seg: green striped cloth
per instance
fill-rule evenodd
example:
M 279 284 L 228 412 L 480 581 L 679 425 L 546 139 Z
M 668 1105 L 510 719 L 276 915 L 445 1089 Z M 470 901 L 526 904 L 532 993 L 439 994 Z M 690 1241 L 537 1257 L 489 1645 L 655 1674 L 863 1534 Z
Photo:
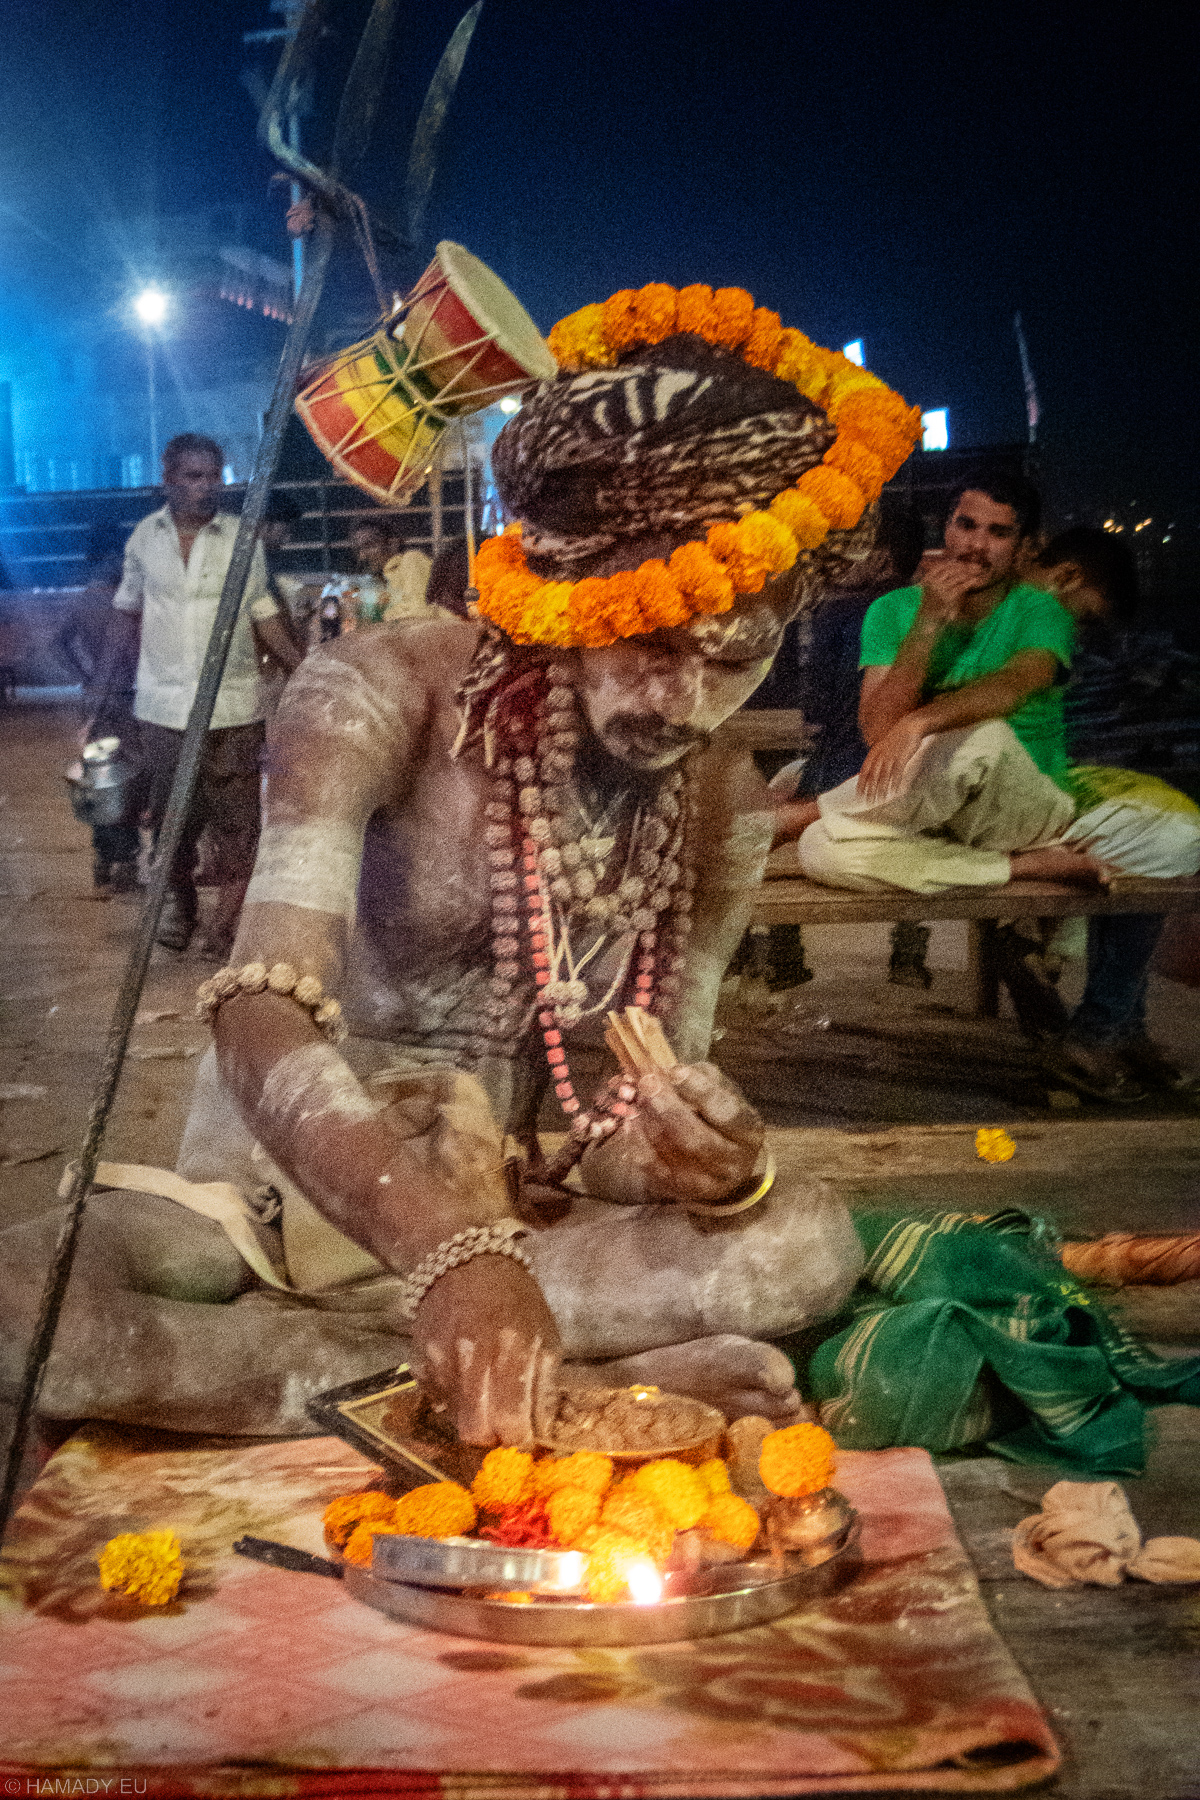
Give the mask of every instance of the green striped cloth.
M 893 1214 L 856 1214 L 854 1222 L 868 1254 L 864 1277 L 809 1361 L 805 1389 L 821 1403 L 821 1419 L 844 1448 L 869 1449 L 915 1444 L 936 1453 L 983 1446 L 1014 1461 L 1055 1463 L 1074 1473 L 1133 1476 L 1145 1468 L 1145 1407 L 1173 1402 L 1200 1405 L 1200 1358 L 1164 1360 L 1136 1342 L 1105 1312 L 1094 1291 L 1084 1288 L 1063 1269 L 1052 1230 L 1042 1221 L 1013 1209 L 984 1217 L 953 1212 L 899 1219 Z

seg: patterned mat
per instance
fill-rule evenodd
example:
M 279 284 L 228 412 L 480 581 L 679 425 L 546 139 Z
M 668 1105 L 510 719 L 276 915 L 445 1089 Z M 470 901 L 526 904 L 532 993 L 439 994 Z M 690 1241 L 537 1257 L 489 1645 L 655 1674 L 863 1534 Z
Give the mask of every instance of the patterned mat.
M 1025 1681 L 990 1624 L 929 1457 L 919 1449 L 842 1455 L 837 1483 L 862 1516 L 864 1568 L 849 1586 L 770 1626 L 682 1644 L 623 1650 L 516 1649 L 442 1636 L 394 1622 L 354 1602 L 336 1581 L 272 1569 L 232 1555 L 231 1542 L 245 1532 L 320 1551 L 324 1502 L 359 1485 L 372 1466 L 337 1439 L 252 1444 L 88 1426 L 51 1458 L 14 1522 L 0 1569 L 1 1791 L 201 1796 L 453 1795 L 455 1800 L 688 1800 L 890 1790 L 1010 1791 L 1044 1779 L 1058 1767 L 1058 1749 Z M 100 1591 L 94 1556 L 116 1532 L 168 1526 L 181 1536 L 187 1573 L 177 1602 L 151 1610 Z

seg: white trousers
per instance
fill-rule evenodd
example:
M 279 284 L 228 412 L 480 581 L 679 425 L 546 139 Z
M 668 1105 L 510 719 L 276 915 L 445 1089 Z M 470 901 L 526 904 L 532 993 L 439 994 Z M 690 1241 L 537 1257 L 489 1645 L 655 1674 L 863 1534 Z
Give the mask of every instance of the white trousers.
M 804 831 L 797 848 L 802 873 L 829 886 L 868 892 L 896 889 L 923 895 L 957 886 L 995 886 L 1010 880 L 1009 854 L 1065 841 L 1087 844 L 1096 855 L 1126 874 L 1161 877 L 1195 873 L 1200 866 L 1200 827 L 1192 814 L 1166 811 L 1134 798 L 1108 800 L 1076 818 L 1072 798 L 1042 773 L 1005 721 L 992 722 L 926 737 L 907 767 L 900 791 L 885 800 L 867 801 L 857 794 L 857 776 L 819 797 L 821 817 Z

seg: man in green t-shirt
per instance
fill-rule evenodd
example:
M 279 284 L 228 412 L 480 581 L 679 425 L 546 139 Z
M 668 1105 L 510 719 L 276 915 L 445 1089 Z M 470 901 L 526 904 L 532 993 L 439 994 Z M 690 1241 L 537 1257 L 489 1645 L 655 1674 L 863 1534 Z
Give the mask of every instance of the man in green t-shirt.
M 797 847 L 801 868 L 813 879 L 844 888 L 932 893 L 954 886 L 992 886 L 1023 876 L 1102 883 L 1112 867 L 1134 874 L 1170 875 L 1151 814 L 1135 843 L 1125 828 L 1110 842 L 1108 809 L 1079 811 L 1066 746 L 1061 699 L 1074 645 L 1074 620 L 1045 581 L 1026 579 L 1041 515 L 1036 489 L 1021 478 L 978 478 L 954 497 L 945 529 L 944 551 L 924 559 L 918 585 L 884 594 L 869 610 L 862 630 L 860 726 L 869 750 L 858 776 L 819 797 L 819 817 L 806 828 Z

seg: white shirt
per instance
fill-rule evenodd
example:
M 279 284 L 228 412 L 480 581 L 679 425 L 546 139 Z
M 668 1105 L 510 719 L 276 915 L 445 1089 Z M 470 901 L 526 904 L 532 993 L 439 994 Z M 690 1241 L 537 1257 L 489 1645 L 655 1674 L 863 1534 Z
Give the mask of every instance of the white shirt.
M 185 566 L 181 556 L 178 532 L 168 506 L 141 520 L 127 543 L 123 579 L 112 601 L 115 609 L 142 616 L 140 653 L 136 681 L 135 717 L 180 731 L 186 727 L 238 529 L 236 517 L 220 513 L 198 531 Z M 278 608 L 268 589 L 262 545 L 256 545 L 243 601 L 211 721 L 211 729 L 242 725 L 264 718 L 266 710 L 251 622 L 277 615 Z

